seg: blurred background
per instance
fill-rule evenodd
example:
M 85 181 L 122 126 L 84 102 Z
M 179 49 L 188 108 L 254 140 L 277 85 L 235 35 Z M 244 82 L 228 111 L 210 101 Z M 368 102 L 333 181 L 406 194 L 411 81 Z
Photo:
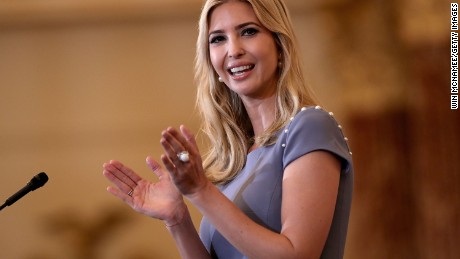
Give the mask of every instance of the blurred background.
M 120 160 L 148 179 L 156 180 L 145 164 L 145 157 L 150 154 L 159 159 L 162 152 L 159 143 L 161 130 L 169 126 L 187 125 L 196 133 L 199 129 L 199 119 L 194 108 L 195 90 L 193 79 L 193 62 L 201 0 L 33 0 L 21 1 L 1 0 L 0 8 L 0 202 L 21 188 L 37 173 L 44 171 L 50 178 L 47 184 L 0 212 L 0 259 L 106 259 L 179 258 L 172 239 L 162 223 L 137 214 L 105 191 L 108 182 L 102 175 L 102 164 L 111 159 Z M 460 240 L 460 111 L 450 109 L 450 2 L 442 0 L 287 0 L 300 44 L 307 77 L 322 103 L 342 124 L 351 144 L 356 169 L 354 197 L 345 258 L 460 258 Z M 201 218 L 198 211 L 190 206 L 197 227 Z

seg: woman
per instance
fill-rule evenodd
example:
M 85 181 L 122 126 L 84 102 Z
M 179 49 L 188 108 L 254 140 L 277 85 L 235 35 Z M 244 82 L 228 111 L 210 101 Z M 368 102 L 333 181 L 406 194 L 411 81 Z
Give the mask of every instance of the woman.
M 150 183 L 118 161 L 105 162 L 103 174 L 117 187 L 108 187 L 108 191 L 128 204 L 135 210 L 151 217 L 163 220 L 175 240 L 181 256 L 187 258 L 343 258 L 352 191 L 353 173 L 351 154 L 340 127 L 331 115 L 315 104 L 303 78 L 294 35 L 289 15 L 282 0 L 207 0 L 200 16 L 196 63 L 196 77 L 198 84 L 197 103 L 203 118 L 203 128 L 210 140 L 210 149 L 202 160 L 193 135 L 183 124 L 178 130 L 169 128 L 162 132 L 161 144 L 165 152 L 161 157 L 165 170 L 149 156 L 146 163 L 159 178 L 159 183 Z M 185 196 L 203 215 L 199 236 L 193 225 L 183 198 Z

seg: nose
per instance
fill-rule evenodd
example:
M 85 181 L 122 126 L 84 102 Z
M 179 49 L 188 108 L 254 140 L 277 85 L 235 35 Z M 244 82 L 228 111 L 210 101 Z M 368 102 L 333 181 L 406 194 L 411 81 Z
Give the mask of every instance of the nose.
M 239 39 L 229 39 L 228 44 L 228 57 L 231 58 L 238 58 L 245 54 L 244 48 Z

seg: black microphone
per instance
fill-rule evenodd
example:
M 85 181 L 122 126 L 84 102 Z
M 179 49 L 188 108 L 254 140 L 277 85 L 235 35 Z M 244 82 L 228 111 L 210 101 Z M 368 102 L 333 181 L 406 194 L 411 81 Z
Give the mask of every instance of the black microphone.
M 35 176 L 28 182 L 26 186 L 25 186 L 9 198 L 6 200 L 4 204 L 0 206 L 0 210 L 7 206 L 11 205 L 31 191 L 33 191 L 43 186 L 48 180 L 48 176 L 43 171 Z

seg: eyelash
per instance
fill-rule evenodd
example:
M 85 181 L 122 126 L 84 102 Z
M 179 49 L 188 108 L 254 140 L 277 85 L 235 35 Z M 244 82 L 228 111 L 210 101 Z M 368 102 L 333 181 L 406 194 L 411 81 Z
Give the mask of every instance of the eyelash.
M 253 28 L 247 28 L 243 30 L 242 33 L 243 35 L 247 34 L 247 36 L 251 36 L 254 35 L 259 32 L 257 29 Z
M 243 30 L 242 30 L 241 34 L 243 35 L 241 36 L 252 36 L 258 33 L 260 31 L 255 28 L 247 28 Z M 216 44 L 226 39 L 225 38 L 225 37 L 221 35 L 217 35 L 219 36 L 212 37 L 209 42 L 209 44 Z
M 211 44 L 215 44 L 220 42 L 220 41 L 224 40 L 224 37 L 222 36 L 215 36 L 214 38 L 213 36 L 209 42 Z

